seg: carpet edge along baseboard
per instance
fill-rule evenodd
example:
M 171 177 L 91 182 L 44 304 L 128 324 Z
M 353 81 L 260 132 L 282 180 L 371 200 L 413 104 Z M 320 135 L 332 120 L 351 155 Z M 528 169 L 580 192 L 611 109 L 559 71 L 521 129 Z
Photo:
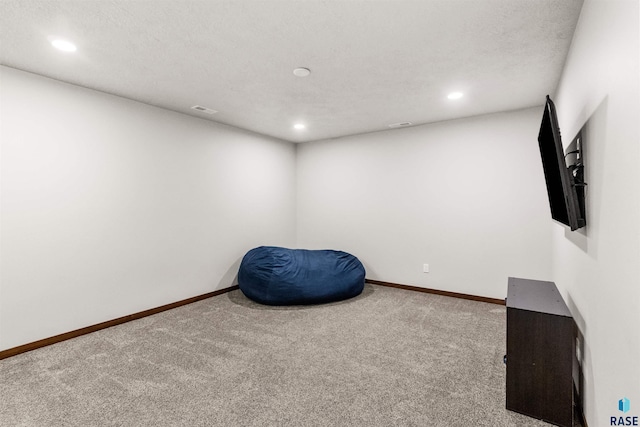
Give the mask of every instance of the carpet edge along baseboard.
M 230 287 L 161 306 L 82 328 L 8 349 L 0 351 L 0 360 L 77 337 L 158 313 L 219 295 L 238 289 L 238 284 Z M 501 305 L 505 305 L 505 300 L 439 290 L 368 279 L 364 281 L 371 284 L 445 296 Z
M 47 346 L 87 334 L 135 320 L 175 308 L 220 295 L 240 288 L 237 284 L 228 288 L 222 289 L 193 297 L 172 303 L 157 307 L 96 324 L 47 338 L 15 347 L 0 351 L 0 360 L 33 350 Z
M 372 284 L 414 291 L 439 295 L 475 301 L 501 305 L 505 305 L 505 300 L 467 294 L 420 287 L 400 284 L 369 279 L 365 279 L 365 282 Z

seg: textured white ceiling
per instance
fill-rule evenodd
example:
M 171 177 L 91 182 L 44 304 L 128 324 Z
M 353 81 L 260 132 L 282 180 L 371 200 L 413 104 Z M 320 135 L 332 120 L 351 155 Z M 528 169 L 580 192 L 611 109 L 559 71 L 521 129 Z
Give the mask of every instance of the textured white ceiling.
M 1 64 L 290 141 L 301 142 L 387 129 L 388 124 L 407 121 L 419 124 L 544 104 L 545 95 L 555 90 L 582 5 L 582 0 L 266 0 L 262 1 L 234 0 L 0 0 L 0 60 Z M 50 37 L 64 37 L 78 44 L 77 53 L 60 53 L 49 45 Z M 196 104 L 220 111 L 212 116 L 189 109 Z M 445 97 L 452 90 L 464 91 L 465 97 L 454 103 Z M 311 68 L 311 76 L 302 78 L 292 75 L 295 67 Z M 296 132 L 292 124 L 303 121 L 308 129 Z

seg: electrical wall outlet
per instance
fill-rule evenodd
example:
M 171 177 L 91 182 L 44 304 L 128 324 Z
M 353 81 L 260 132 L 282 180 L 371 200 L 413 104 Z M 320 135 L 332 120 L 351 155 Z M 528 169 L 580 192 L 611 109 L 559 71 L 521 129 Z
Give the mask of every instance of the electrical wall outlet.
M 429 264 L 423 264 L 423 271 L 424 273 L 428 273 L 429 271 Z

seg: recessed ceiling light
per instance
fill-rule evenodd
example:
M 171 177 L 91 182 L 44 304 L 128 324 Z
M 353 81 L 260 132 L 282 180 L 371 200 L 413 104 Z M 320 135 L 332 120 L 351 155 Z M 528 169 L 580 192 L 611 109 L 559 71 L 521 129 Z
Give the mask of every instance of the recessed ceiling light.
M 465 95 L 461 92 L 453 92 L 448 94 L 447 98 L 451 100 L 456 100 L 461 98 Z
M 73 52 L 77 50 L 77 47 L 72 43 L 66 40 L 60 39 L 55 39 L 51 41 L 52 46 L 62 51 L 69 52 Z
M 201 112 L 209 114 L 214 114 L 218 112 L 219 111 L 215 110 L 205 107 L 199 105 L 195 105 L 190 108 L 192 109 Z
M 402 122 L 398 123 L 390 124 L 387 126 L 390 128 L 395 128 L 404 127 L 412 125 L 412 122 Z
M 301 77 L 305 77 L 309 75 L 310 74 L 310 70 L 308 68 L 304 68 L 300 67 L 302 68 L 296 68 L 293 70 L 293 74 L 296 76 Z
M 297 130 L 302 130 L 306 128 L 306 126 L 305 125 L 301 123 L 296 123 L 298 124 L 294 124 L 294 128 Z

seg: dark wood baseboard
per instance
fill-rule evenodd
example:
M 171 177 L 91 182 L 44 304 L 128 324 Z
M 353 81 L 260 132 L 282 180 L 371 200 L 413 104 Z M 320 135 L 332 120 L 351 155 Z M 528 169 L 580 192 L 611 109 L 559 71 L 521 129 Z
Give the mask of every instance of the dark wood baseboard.
M 72 331 L 12 348 L 0 351 L 0 360 L 30 351 L 90 333 L 138 319 L 219 295 L 238 289 L 240 287 L 236 285 L 228 288 L 208 293 L 165 305 L 118 318 Z M 501 305 L 505 305 L 504 300 L 446 291 L 399 284 L 369 279 L 365 279 L 367 283 L 426 293 L 434 294 Z
M 369 279 L 365 279 L 365 282 L 378 285 L 408 290 L 445 296 L 488 303 L 500 305 L 505 305 L 505 300 L 472 295 L 440 290 L 393 283 Z
M 97 331 L 152 315 L 219 295 L 238 289 L 238 285 L 204 294 L 161 306 L 111 320 L 58 335 L 33 342 L 16 347 L 0 351 L 0 360 L 33 350 Z

